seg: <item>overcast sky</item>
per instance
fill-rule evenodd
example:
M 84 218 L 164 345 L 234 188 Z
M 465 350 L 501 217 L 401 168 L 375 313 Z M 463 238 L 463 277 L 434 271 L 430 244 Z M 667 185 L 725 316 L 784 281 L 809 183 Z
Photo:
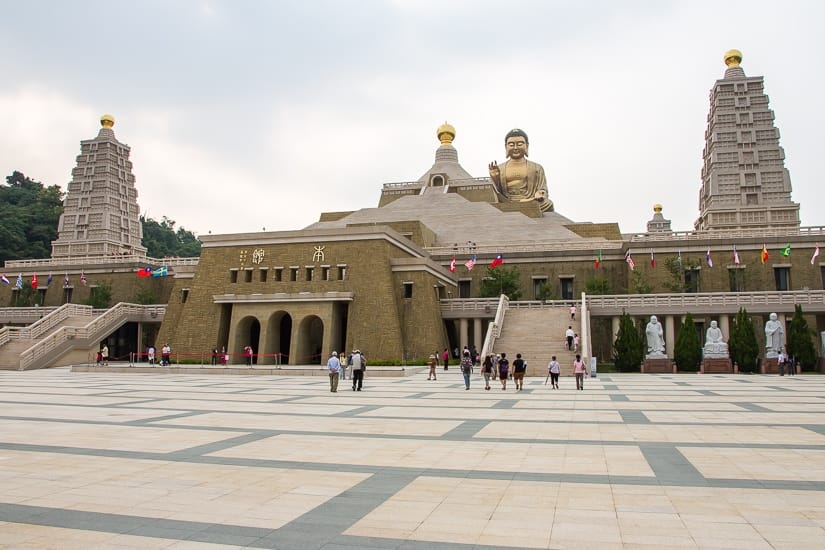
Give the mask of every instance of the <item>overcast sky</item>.
M 522 127 L 530 137 L 530 158 L 544 166 L 556 210 L 574 221 L 618 222 L 623 233 L 644 231 L 654 203 L 661 203 L 675 230 L 691 230 L 696 219 L 709 90 L 724 73 L 723 52 L 735 47 L 744 53 L 742 66 L 749 77 L 763 75 L 791 175 L 793 200 L 801 204 L 802 226 L 825 226 L 818 161 L 822 147 L 825 40 L 825 1 L 631 1 L 341 0 L 292 2 L 183 0 L 81 2 L 0 0 L 0 176 L 17 170 L 45 184 L 67 187 L 82 140 L 96 137 L 101 113 L 114 114 L 116 138 L 131 146 L 141 212 L 158 220 L 165 215 L 196 234 L 298 229 L 317 221 L 320 213 L 377 206 L 382 183 L 417 180 L 433 164 L 437 127 L 446 120 L 456 127 L 459 162 L 473 177 L 487 176 L 487 163 L 504 160 L 503 137 L 510 128 Z

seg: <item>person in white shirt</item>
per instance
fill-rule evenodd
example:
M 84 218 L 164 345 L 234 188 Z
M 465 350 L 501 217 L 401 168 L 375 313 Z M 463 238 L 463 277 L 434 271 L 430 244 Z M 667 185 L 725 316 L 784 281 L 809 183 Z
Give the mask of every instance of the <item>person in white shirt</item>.
M 573 342 L 575 334 L 572 328 L 572 326 L 568 326 L 568 328 L 565 333 L 566 342 L 566 346 L 568 351 L 572 351 L 573 347 Z
M 327 363 L 329 373 L 330 383 L 330 392 L 337 392 L 337 390 L 339 379 L 340 362 L 336 351 L 333 351 Z

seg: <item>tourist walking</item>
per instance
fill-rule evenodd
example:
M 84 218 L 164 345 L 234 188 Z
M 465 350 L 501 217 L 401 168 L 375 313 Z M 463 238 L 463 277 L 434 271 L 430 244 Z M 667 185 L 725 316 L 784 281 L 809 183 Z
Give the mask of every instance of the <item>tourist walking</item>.
M 103 366 L 108 366 L 109 356 L 109 349 L 105 342 L 101 349 L 101 359 Z
M 517 391 L 523 390 L 523 380 L 526 372 L 527 362 L 522 359 L 522 355 L 519 353 L 517 353 L 515 361 L 513 363 L 513 378 Z
M 339 377 L 340 363 L 337 352 L 333 351 L 327 363 L 327 367 L 329 372 L 330 384 L 330 392 L 337 392 L 338 385 L 339 381 Z
M 248 367 L 252 367 L 253 354 L 253 350 L 251 346 L 247 345 L 244 349 L 245 360 L 246 364 Z
M 339 357 L 340 368 L 339 371 L 341 379 L 346 380 L 347 365 L 347 361 L 346 354 L 342 353 Z
M 573 350 L 574 352 L 578 352 L 578 350 L 580 342 L 580 338 L 578 334 L 574 334 L 573 345 Z
M 473 369 L 473 361 L 469 349 L 464 349 L 460 363 L 461 370 L 464 380 L 465 386 L 465 390 L 470 390 L 470 377 L 472 373 Z
M 574 362 L 574 372 L 576 380 L 577 390 L 583 390 L 583 386 L 584 376 L 585 370 L 584 363 L 581 359 L 580 354 L 576 354 L 576 358 Z
M 352 353 L 350 363 L 352 374 L 352 391 L 362 391 L 364 373 L 366 362 L 360 351 L 356 349 Z
M 558 389 L 558 382 L 560 371 L 560 366 L 555 355 L 551 357 L 551 360 L 548 365 L 548 373 L 550 378 L 551 384 L 552 389 Z
M 169 344 L 165 343 L 161 349 L 161 366 L 169 366 L 170 364 L 171 348 Z
M 569 309 L 570 315 L 572 321 L 575 321 L 576 310 L 576 306 L 575 304 L 571 304 Z
M 445 348 L 442 354 L 442 358 L 444 371 L 448 371 L 449 361 L 449 352 L 447 348 Z
M 429 369 L 428 376 L 428 380 L 436 380 L 437 353 L 429 355 L 428 363 Z
M 506 385 L 508 377 L 509 371 L 509 362 L 506 358 L 506 353 L 501 353 L 501 356 L 498 362 L 498 372 L 502 387 L 502 390 L 506 390 Z
M 485 358 L 481 368 L 482 372 L 485 382 L 485 390 L 490 390 L 490 379 L 493 374 L 494 370 L 494 360 L 492 355 L 488 354 Z
M 156 351 L 154 346 L 153 345 L 149 345 L 147 349 L 147 360 L 150 366 L 154 366 L 155 362 L 155 357 Z
M 217 366 L 218 362 L 219 351 L 217 346 L 212 347 L 211 365 L 213 366 Z

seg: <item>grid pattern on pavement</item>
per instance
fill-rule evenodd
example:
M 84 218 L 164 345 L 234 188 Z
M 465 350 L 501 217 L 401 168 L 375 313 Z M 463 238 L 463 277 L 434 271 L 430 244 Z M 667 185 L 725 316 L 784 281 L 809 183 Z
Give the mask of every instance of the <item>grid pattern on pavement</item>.
M 423 373 L 407 378 L 368 378 L 362 392 L 352 392 L 345 380 L 333 394 L 325 377 L 172 375 L 96 373 L 75 375 L 63 368 L 28 372 L 0 372 L 0 548 L 121 549 L 171 548 L 388 549 L 536 548 L 663 549 L 672 548 L 821 549 L 825 541 L 825 377 L 609 374 L 585 381 L 585 391 L 575 391 L 574 380 L 562 377 L 560 390 L 551 390 L 542 379 L 527 379 L 524 391 L 502 390 L 497 381 L 488 392 L 476 376 L 467 392 L 459 373 L 440 371 L 438 381 L 428 381 Z

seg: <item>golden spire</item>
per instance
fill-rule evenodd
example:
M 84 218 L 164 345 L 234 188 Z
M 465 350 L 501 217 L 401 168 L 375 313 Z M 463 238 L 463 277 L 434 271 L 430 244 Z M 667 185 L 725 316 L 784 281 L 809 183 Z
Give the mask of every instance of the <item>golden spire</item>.
M 657 203 L 658 204 L 654 204 L 653 207 L 654 213 L 659 214 L 661 213 L 663 208 L 662 205 Z
M 445 121 L 446 122 L 437 129 L 437 136 L 440 141 L 442 145 L 451 145 L 455 137 L 456 133 L 455 128 L 449 124 Z
M 726 65 L 730 68 L 740 67 L 739 66 L 742 60 L 742 54 L 739 50 L 734 49 L 727 51 L 724 55 L 724 61 Z
M 103 128 L 112 128 L 115 122 L 115 118 L 109 114 L 105 114 L 100 117 L 100 123 Z

